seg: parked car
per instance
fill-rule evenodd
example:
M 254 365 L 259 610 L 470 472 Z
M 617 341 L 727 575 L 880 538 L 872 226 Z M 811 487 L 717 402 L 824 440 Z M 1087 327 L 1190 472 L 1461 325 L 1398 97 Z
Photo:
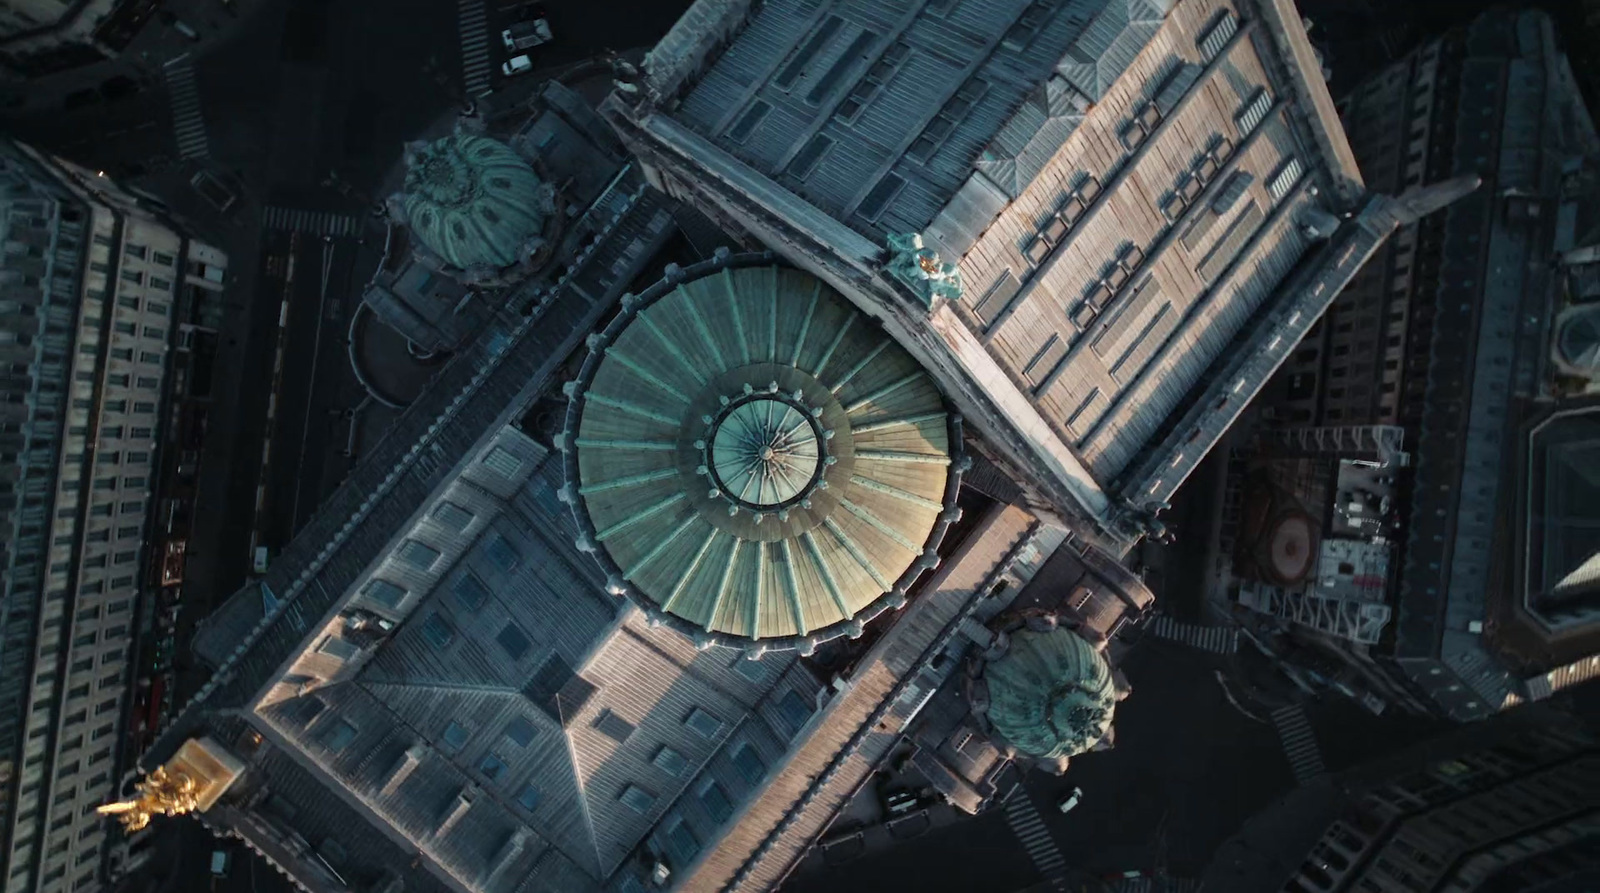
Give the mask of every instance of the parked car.
M 1083 794 L 1081 787 L 1074 787 L 1071 791 L 1064 795 L 1058 800 L 1057 805 L 1060 812 L 1064 814 L 1072 811 L 1081 801 Z
M 238 196 L 217 176 L 208 170 L 201 169 L 190 180 L 193 188 L 220 213 L 226 214 L 238 200 Z
M 502 71 L 505 76 L 509 77 L 524 73 L 532 69 L 532 65 L 530 57 L 526 54 L 522 54 L 507 60 L 502 66 Z
M 546 18 L 540 18 L 516 23 L 502 31 L 502 40 L 507 51 L 520 52 L 549 42 L 554 38 Z

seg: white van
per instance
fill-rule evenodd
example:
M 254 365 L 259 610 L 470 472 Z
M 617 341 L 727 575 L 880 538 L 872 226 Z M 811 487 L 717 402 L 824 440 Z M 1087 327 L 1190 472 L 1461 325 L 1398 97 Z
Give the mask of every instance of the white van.
M 502 71 L 505 76 L 509 77 L 524 73 L 532 69 L 531 58 L 527 54 L 523 54 L 513 57 L 502 64 Z

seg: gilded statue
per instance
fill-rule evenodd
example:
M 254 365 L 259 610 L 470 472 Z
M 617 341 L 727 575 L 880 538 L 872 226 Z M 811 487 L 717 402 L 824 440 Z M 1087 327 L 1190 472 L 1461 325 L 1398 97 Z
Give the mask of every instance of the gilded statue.
M 98 807 L 97 813 L 117 816 L 128 833 L 139 831 L 148 825 L 152 815 L 159 814 L 170 816 L 182 815 L 198 809 L 199 799 L 196 783 L 190 776 L 180 771 L 170 771 L 164 766 L 157 768 L 144 780 L 137 784 L 138 796 L 130 800 L 115 802 Z

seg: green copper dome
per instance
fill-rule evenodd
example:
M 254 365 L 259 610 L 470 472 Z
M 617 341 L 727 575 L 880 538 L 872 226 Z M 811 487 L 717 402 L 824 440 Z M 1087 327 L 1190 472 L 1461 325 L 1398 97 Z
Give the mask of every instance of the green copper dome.
M 414 150 L 409 156 L 400 204 L 406 220 L 419 241 L 449 264 L 462 269 L 507 267 L 519 261 L 541 235 L 551 210 L 550 191 L 527 162 L 504 143 L 478 135 L 458 132 Z
M 1116 695 L 1110 669 L 1098 650 L 1070 629 L 1060 627 L 1047 631 L 1019 630 L 1012 634 L 1009 648 L 1002 656 L 988 663 L 984 671 L 989 701 L 987 717 L 997 733 L 1024 755 L 1046 760 L 1072 756 L 1090 749 L 1110 728 Z

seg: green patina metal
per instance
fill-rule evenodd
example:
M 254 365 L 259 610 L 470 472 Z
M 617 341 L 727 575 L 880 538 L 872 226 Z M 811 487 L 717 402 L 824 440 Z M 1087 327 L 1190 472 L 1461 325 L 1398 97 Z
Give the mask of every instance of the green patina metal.
M 460 269 L 503 268 L 520 261 L 538 241 L 553 207 L 551 188 L 538 177 L 530 164 L 504 143 L 479 135 L 457 132 L 418 148 L 409 155 L 401 202 L 408 223 L 417 238 L 444 261 Z
M 1046 760 L 1072 756 L 1092 748 L 1109 730 L 1116 698 L 1109 665 L 1093 646 L 1068 628 L 1058 628 L 1048 631 L 1019 630 L 1012 635 L 1009 650 L 984 668 L 989 704 L 987 716 L 996 731 L 1022 754 Z

